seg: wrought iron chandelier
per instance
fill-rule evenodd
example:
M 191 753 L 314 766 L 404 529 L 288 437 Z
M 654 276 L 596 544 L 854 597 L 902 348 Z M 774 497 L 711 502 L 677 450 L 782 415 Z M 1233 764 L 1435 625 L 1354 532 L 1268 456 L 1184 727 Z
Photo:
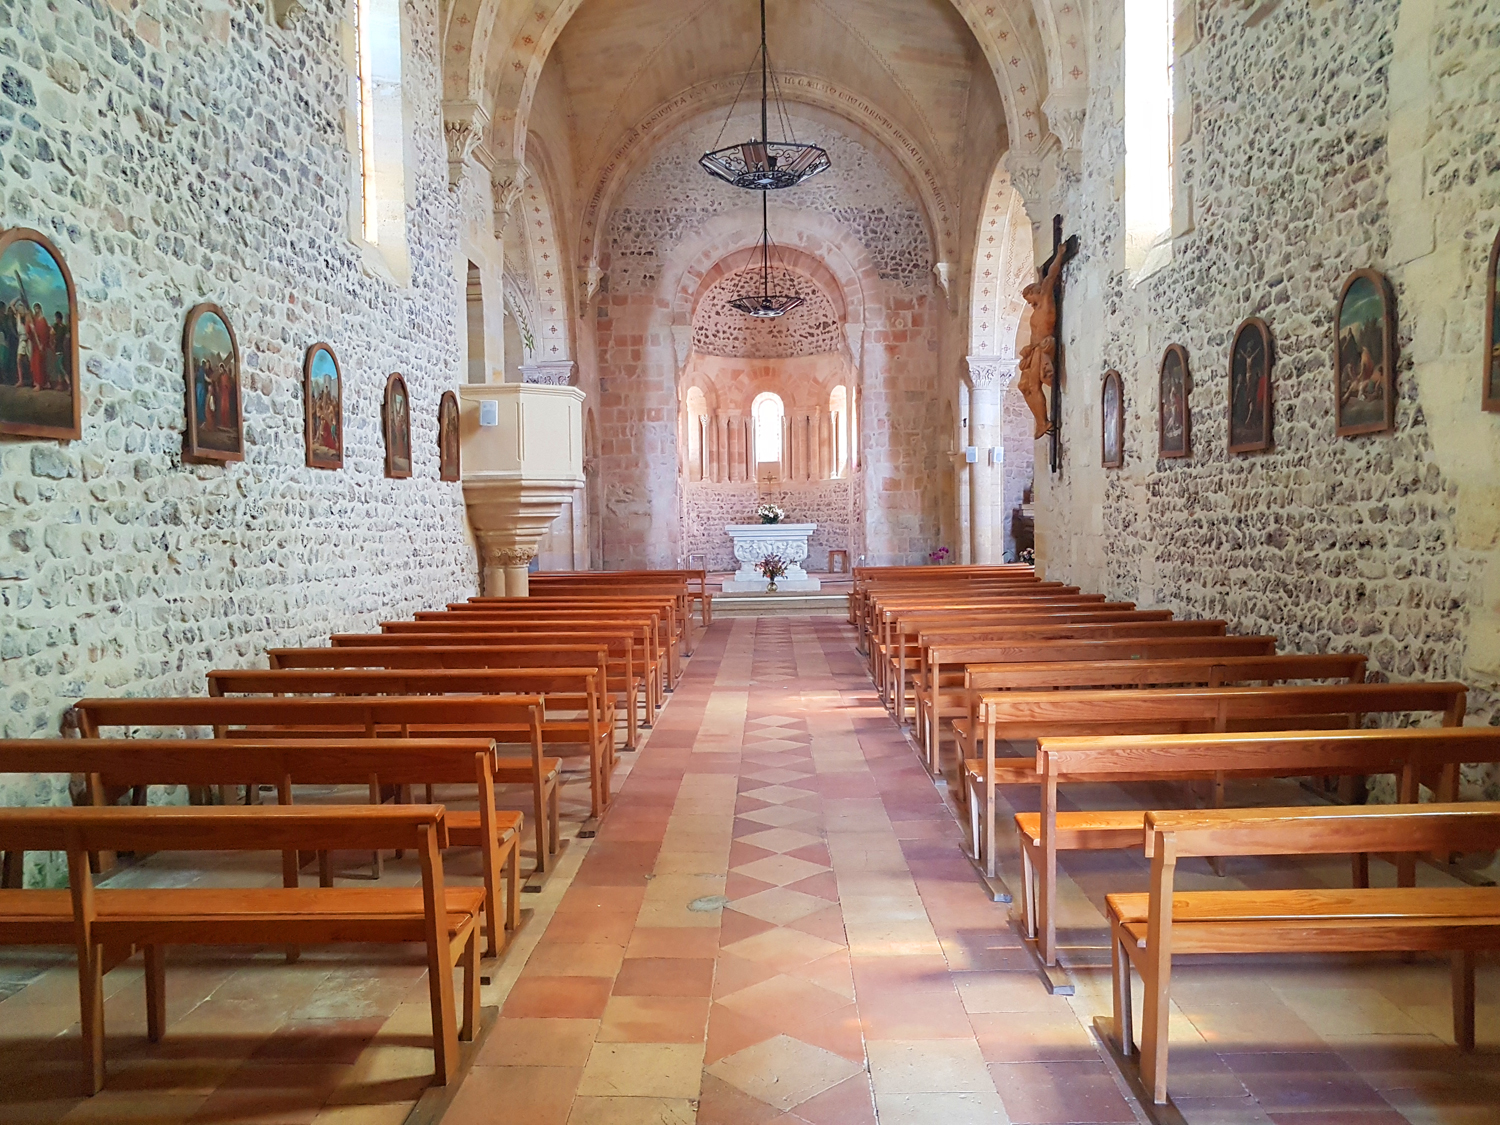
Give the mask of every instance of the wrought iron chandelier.
M 797 142 L 779 92 L 779 86 L 768 60 L 765 0 L 760 0 L 761 41 L 758 55 L 761 73 L 760 138 L 706 152 L 700 159 L 700 165 L 714 177 L 746 190 L 776 190 L 792 187 L 828 169 L 830 162 L 827 152 L 819 146 Z M 769 140 L 769 102 L 772 91 L 776 92 L 777 115 L 785 139 L 778 141 Z M 725 121 L 726 129 L 753 69 L 753 62 Z M 715 144 L 724 137 L 722 128 Z
M 760 293 L 750 293 L 733 299 L 728 302 L 730 306 L 747 315 L 758 318 L 777 318 L 804 304 L 804 298 L 794 294 L 774 294 L 770 292 L 769 275 L 771 242 L 768 224 L 768 191 L 762 191 L 763 215 L 763 233 L 760 244 L 762 284 Z

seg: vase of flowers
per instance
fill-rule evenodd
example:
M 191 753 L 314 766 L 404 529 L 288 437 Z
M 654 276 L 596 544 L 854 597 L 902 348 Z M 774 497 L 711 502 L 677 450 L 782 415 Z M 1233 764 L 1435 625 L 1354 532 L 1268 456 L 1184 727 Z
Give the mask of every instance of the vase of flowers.
M 762 524 L 772 525 L 782 523 L 786 517 L 785 511 L 777 505 L 770 503 L 763 503 L 756 509 L 756 515 Z
M 929 561 L 934 565 L 944 565 L 950 556 L 950 549 L 945 546 L 943 546 L 929 553 Z
M 767 592 L 773 593 L 777 591 L 776 580 L 787 573 L 788 565 L 786 561 L 778 555 L 772 554 L 766 556 L 756 564 L 755 569 L 768 580 Z
M 1017 561 L 1022 564 L 1034 566 L 1035 562 L 1035 555 L 1034 548 L 1029 547 L 1018 550 L 1017 557 Z

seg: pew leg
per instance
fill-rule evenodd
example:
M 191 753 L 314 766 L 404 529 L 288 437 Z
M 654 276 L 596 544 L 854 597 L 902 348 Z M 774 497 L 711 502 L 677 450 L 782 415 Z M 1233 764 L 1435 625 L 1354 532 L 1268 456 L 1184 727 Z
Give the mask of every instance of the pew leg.
M 23 885 L 24 863 L 24 852 L 16 851 L 5 852 L 0 865 L 0 888 L 7 889 L 20 889 Z
M 1114 1022 L 1121 1056 L 1128 1058 L 1135 1054 L 1133 1018 L 1133 1001 L 1131 983 L 1131 964 L 1128 953 L 1123 943 L 1125 939 L 1121 929 L 1112 925 L 1111 942 L 1112 966 L 1112 990 Z
M 506 859 L 507 905 L 507 913 L 506 928 L 511 931 L 519 930 L 521 914 L 519 893 L 520 889 L 519 865 L 520 861 L 520 835 L 523 824 L 512 834 Z
M 1022 910 L 1023 932 L 1026 937 L 1035 940 L 1038 934 L 1037 923 L 1037 876 L 1033 853 L 1029 841 L 1024 834 L 1018 833 L 1022 874 L 1021 900 Z
M 105 1079 L 104 1038 L 104 1010 L 102 984 L 102 970 L 103 950 L 101 946 L 93 945 L 88 947 L 83 956 L 79 958 L 81 1040 L 86 1071 L 86 1091 L 90 1097 L 103 1089 Z
M 1141 1036 L 1141 1073 L 1143 1082 L 1151 1092 L 1152 1099 L 1157 1104 L 1165 1104 L 1167 1100 L 1167 1068 L 1169 1016 L 1170 1012 L 1169 982 L 1160 975 L 1147 975 Z
M 556 854 L 559 849 L 560 823 L 560 785 L 555 781 L 550 791 L 549 818 L 549 830 L 548 834 L 549 850 L 551 854 Z
M 1451 969 L 1454 1034 L 1456 1044 L 1462 1052 L 1472 1052 L 1475 1047 L 1475 977 L 1476 953 L 1471 950 L 1463 950 L 1452 954 Z
M 478 926 L 470 930 L 461 958 L 461 966 L 464 998 L 463 1003 L 462 1022 L 458 1032 L 458 1040 L 465 1042 L 472 1042 L 476 1034 L 480 1001 L 479 942 Z
M 148 1040 L 153 1043 L 159 1043 L 164 1036 L 166 1019 L 165 975 L 164 958 L 165 948 L 160 945 L 146 945 L 143 950 L 145 966 L 145 987 L 146 991 Z
M 1369 888 L 1369 853 L 1357 853 L 1352 856 L 1352 876 L 1351 885 L 1355 888 Z
M 971 856 L 977 862 L 984 862 L 984 850 L 980 809 L 980 803 L 977 791 L 965 775 L 964 784 L 967 791 L 970 827 Z
M 327 850 L 317 852 L 317 858 L 319 873 L 319 886 L 325 888 L 333 887 L 333 875 L 330 854 Z
M 499 953 L 501 941 L 502 917 L 499 910 L 499 884 L 503 860 L 500 853 L 501 845 L 491 838 L 483 846 L 482 852 L 483 860 L 485 957 L 495 957 Z
M 536 846 L 536 873 L 544 873 L 547 869 L 547 862 L 549 842 L 547 838 L 548 830 L 548 820 L 546 814 L 547 793 L 545 779 L 539 778 L 534 787 L 535 842 Z

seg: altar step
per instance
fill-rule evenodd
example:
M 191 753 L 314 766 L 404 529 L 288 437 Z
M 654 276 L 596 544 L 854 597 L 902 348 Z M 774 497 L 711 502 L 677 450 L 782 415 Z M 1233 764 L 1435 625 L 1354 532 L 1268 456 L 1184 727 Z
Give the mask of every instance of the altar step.
M 713 597 L 712 610 L 715 617 L 800 616 L 848 616 L 848 593 L 758 593 L 754 594 L 717 594 Z

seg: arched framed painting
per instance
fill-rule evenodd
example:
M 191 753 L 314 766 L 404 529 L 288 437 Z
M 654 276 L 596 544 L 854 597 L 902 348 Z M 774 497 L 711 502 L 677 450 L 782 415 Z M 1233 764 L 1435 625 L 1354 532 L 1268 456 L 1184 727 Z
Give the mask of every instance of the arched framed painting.
M 333 349 L 327 343 L 317 343 L 308 349 L 304 363 L 304 392 L 306 463 L 308 467 L 335 470 L 343 468 L 343 434 L 341 369 Z
M 1182 345 L 1174 344 L 1168 346 L 1162 358 L 1159 374 L 1159 456 L 1164 459 L 1189 457 L 1191 453 L 1191 423 L 1188 398 L 1191 387 L 1187 351 Z
M 460 410 L 456 393 L 450 390 L 442 395 L 439 406 L 438 429 L 439 464 L 440 480 L 447 482 L 455 482 L 461 480 L 460 461 Z
M 1394 373 L 1396 354 L 1394 296 L 1385 276 L 1375 270 L 1364 269 L 1350 273 L 1341 290 L 1335 317 L 1335 388 L 1336 432 L 1340 437 L 1389 432 L 1394 428 Z
M 388 377 L 383 401 L 382 418 L 386 453 L 385 474 L 388 478 L 399 479 L 409 478 L 412 474 L 411 410 L 409 394 L 403 377 L 397 372 Z
M 1483 410 L 1500 413 L 1500 235 L 1498 233 L 1489 258 L 1485 280 L 1486 302 L 1483 387 Z
M 81 437 L 81 397 L 78 377 L 77 304 L 72 276 L 59 250 L 43 233 L 25 228 L 15 228 L 0 234 L 0 434 L 71 440 Z
M 1123 404 L 1123 386 L 1119 371 L 1111 370 L 1104 375 L 1101 392 L 1102 420 L 1101 449 L 1101 465 L 1106 468 L 1120 468 L 1123 463 L 1124 427 Z
M 240 357 L 235 336 L 227 314 L 216 304 L 205 302 L 195 306 L 188 313 L 184 329 L 184 350 L 187 404 L 187 425 L 184 437 L 183 461 L 191 463 L 219 463 L 244 460 Z
M 1250 317 L 1241 323 L 1235 334 L 1231 349 L 1228 406 L 1228 446 L 1231 453 L 1257 452 L 1271 449 L 1274 402 L 1272 383 L 1272 369 L 1274 362 L 1274 343 L 1269 325 L 1259 317 Z

